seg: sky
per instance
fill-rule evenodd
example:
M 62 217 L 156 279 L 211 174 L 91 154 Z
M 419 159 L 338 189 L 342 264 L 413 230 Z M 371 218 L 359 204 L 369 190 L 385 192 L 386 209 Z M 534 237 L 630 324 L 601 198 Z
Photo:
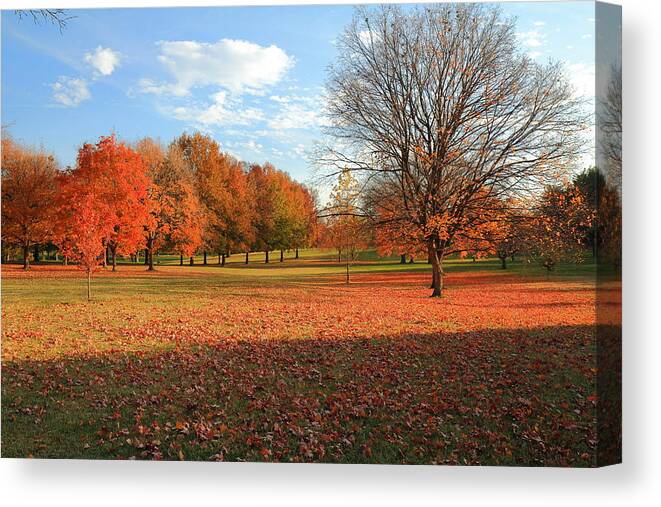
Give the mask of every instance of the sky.
M 10 11 L 2 11 L 2 36 L 1 121 L 15 139 L 53 152 L 62 165 L 74 165 L 79 146 L 114 132 L 118 138 L 131 142 L 148 135 L 166 143 L 184 132 L 200 131 L 214 137 L 224 150 L 247 162 L 269 161 L 304 183 L 311 175 L 309 154 L 316 140 L 321 139 L 323 94 L 327 67 L 336 57 L 334 42 L 353 16 L 353 7 L 344 5 L 69 10 L 72 18 L 62 32 L 48 24 L 35 25 L 29 18 L 20 19 Z M 595 10 L 593 1 L 501 3 L 504 15 L 517 17 L 517 36 L 523 50 L 538 61 L 563 60 L 578 95 L 594 99 Z M 582 162 L 589 166 L 592 156 Z

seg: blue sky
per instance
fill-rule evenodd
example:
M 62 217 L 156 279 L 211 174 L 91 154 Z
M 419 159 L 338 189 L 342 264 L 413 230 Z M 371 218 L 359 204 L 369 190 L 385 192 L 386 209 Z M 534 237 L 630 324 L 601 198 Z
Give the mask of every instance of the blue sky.
M 115 131 L 118 137 L 131 142 L 147 135 L 168 142 L 182 132 L 200 130 L 213 136 L 225 150 L 248 162 L 270 161 L 304 182 L 310 173 L 306 153 L 319 137 L 323 120 L 320 114 L 326 66 L 335 58 L 334 40 L 353 16 L 352 6 L 324 6 L 113 9 L 71 10 L 72 19 L 62 34 L 52 25 L 35 26 L 30 19 L 19 20 L 12 12 L 2 11 L 2 122 L 16 139 L 51 150 L 63 165 L 73 164 L 79 145 Z M 581 95 L 594 96 L 594 3 L 587 2 L 502 3 L 504 14 L 518 17 L 517 30 L 522 49 L 541 62 L 549 58 L 565 61 L 569 75 Z

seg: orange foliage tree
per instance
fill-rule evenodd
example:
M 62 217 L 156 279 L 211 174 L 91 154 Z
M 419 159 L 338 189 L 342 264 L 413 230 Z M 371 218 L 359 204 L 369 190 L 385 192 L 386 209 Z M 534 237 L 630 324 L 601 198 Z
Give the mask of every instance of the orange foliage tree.
M 251 198 L 249 186 L 242 164 L 233 157 L 221 152 L 219 144 L 209 136 L 196 133 L 192 135 L 184 134 L 175 140 L 192 175 L 199 198 L 206 218 L 203 236 L 204 262 L 207 263 L 207 251 L 217 252 L 222 263 L 231 250 L 247 248 L 254 240 L 253 222 L 254 214 L 254 198 Z
M 202 243 L 202 234 L 204 227 L 204 219 L 194 186 L 193 177 L 188 168 L 178 145 L 173 143 L 164 151 L 161 145 L 149 138 L 145 138 L 136 144 L 136 150 L 141 155 L 150 179 L 147 203 L 148 215 L 143 227 L 146 247 L 146 261 L 149 270 L 154 270 L 154 252 L 166 244 L 182 255 L 180 264 L 183 264 L 183 256 L 191 256 Z
M 2 243 L 19 246 L 22 250 L 24 269 L 29 269 L 29 250 L 31 246 L 48 241 L 52 234 L 54 202 L 56 191 L 57 166 L 53 157 L 21 146 L 5 135 L 2 140 Z
M 76 167 L 62 175 L 57 209 L 58 217 L 54 241 L 66 256 L 73 259 L 88 275 L 88 299 L 91 292 L 91 274 L 97 267 L 106 248 L 111 249 L 114 271 L 116 253 L 132 253 L 144 243 L 142 231 L 147 218 L 147 190 L 149 182 L 140 156 L 125 144 L 116 142 L 114 136 L 101 137 L 96 145 L 86 144 L 79 149 Z
M 75 176 L 86 180 L 93 181 L 98 193 L 112 209 L 107 219 L 112 225 L 112 233 L 104 241 L 110 251 L 113 272 L 116 268 L 116 254 L 127 255 L 133 253 L 144 245 L 143 226 L 148 218 L 148 190 L 150 183 L 141 156 L 123 143 L 118 143 L 113 135 L 101 138 L 96 145 L 86 144 L 80 149 Z
M 108 218 L 113 216 L 113 210 L 96 181 L 81 177 L 76 168 L 61 175 L 57 203 L 58 218 L 55 228 L 54 242 L 66 258 L 72 259 L 87 274 L 87 299 L 91 300 L 91 274 L 98 269 L 108 239 L 114 232 L 114 222 Z
M 525 223 L 523 233 L 525 240 L 525 252 L 529 259 L 546 268 L 548 272 L 552 271 L 559 261 L 582 262 L 588 246 L 585 235 L 585 229 L 591 227 L 596 218 L 596 212 L 594 207 L 588 203 L 578 187 L 574 185 L 560 185 L 547 188 L 534 205 L 532 215 Z

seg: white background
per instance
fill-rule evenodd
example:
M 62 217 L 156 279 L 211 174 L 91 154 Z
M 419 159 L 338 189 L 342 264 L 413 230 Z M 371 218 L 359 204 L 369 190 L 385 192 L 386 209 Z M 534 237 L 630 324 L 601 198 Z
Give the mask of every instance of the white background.
M 624 465 L 592 470 L 488 468 L 475 467 L 292 465 L 8 460 L 0 460 L 0 502 L 7 506 L 30 505 L 152 505 L 244 505 L 255 504 L 282 505 L 409 505 L 430 504 L 455 505 L 598 505 L 605 506 L 656 505 L 661 499 L 660 435 L 661 423 L 659 415 L 661 356 L 659 318 L 661 311 L 659 268 L 661 261 L 659 196 L 661 167 L 658 155 L 661 145 L 659 96 L 661 92 L 659 65 L 661 58 L 660 1 L 624 0 L 624 181 Z M 184 5 L 183 1 L 15 1 L 0 0 L 1 8 L 51 7 Z M 230 4 L 219 0 L 190 2 L 194 5 Z M 250 3 L 267 4 L 279 2 L 264 0 Z M 289 4 L 306 2 L 289 0 Z

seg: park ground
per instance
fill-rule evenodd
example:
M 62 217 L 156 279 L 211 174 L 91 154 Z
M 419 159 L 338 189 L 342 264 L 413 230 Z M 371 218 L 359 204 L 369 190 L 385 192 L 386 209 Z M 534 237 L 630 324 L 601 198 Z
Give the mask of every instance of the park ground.
M 156 272 L 146 272 L 144 266 L 120 264 L 116 273 L 103 269 L 92 280 L 93 301 L 87 302 L 84 275 L 74 267 L 43 263 L 26 272 L 13 265 L 2 266 L 2 457 L 394 463 L 594 466 L 596 442 L 595 405 L 595 266 L 561 266 L 551 275 L 519 261 L 503 271 L 496 259 L 446 261 L 446 290 L 442 299 L 429 298 L 430 267 L 425 263 L 400 265 L 395 258 L 380 259 L 368 251 L 351 269 L 351 284 L 344 284 L 344 267 L 335 262 L 333 253 L 308 249 L 296 261 L 290 252 L 282 265 L 275 253 L 267 266 L 257 253 L 245 267 L 243 254 L 230 256 L 227 265 L 178 266 L 178 258 L 160 257 Z M 606 284 L 601 297 L 615 305 L 620 294 L 616 286 Z

